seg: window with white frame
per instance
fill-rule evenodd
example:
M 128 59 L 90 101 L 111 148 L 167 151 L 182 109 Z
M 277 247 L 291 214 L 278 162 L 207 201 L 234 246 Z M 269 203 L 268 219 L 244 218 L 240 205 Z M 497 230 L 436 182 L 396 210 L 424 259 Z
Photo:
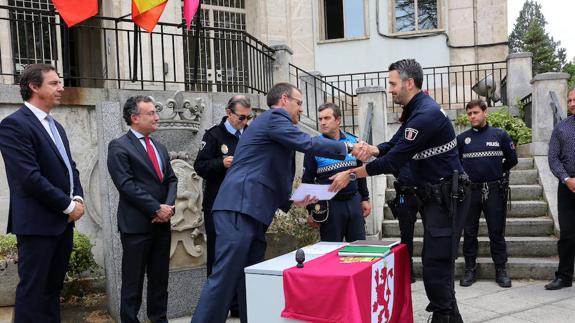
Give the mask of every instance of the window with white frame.
M 439 13 L 439 0 L 394 0 L 394 4 L 393 8 L 394 12 L 394 32 L 419 32 L 433 30 L 440 28 Z
M 323 40 L 353 38 L 366 36 L 366 0 L 322 0 L 321 3 L 323 7 Z

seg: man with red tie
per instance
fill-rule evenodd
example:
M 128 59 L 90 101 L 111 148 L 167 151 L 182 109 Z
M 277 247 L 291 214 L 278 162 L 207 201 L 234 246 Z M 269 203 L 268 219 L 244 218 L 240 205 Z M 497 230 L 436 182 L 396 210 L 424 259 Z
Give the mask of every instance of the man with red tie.
M 168 322 L 166 318 L 168 294 L 169 255 L 171 238 L 170 219 L 173 214 L 177 188 L 177 178 L 172 169 L 167 149 L 159 142 L 148 136 L 158 129 L 159 117 L 151 97 L 136 96 L 128 99 L 123 107 L 123 118 L 131 129 L 124 135 L 111 141 L 108 147 L 108 157 L 107 164 L 110 175 L 120 195 L 117 216 L 123 250 L 120 316 L 123 323 L 139 322 L 137 315 L 141 306 L 144 274 L 147 273 L 147 317 L 152 322 Z

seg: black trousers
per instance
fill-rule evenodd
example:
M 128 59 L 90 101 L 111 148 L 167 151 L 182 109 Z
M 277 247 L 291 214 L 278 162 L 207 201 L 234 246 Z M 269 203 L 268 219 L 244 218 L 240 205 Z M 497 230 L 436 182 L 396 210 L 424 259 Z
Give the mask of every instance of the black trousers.
M 471 268 L 475 267 L 478 253 L 478 239 L 479 221 L 482 211 L 485 217 L 490 241 L 490 250 L 492 259 L 496 267 L 504 267 L 508 261 L 505 237 L 506 215 L 506 191 L 499 186 L 500 184 L 490 185 L 487 200 L 483 200 L 481 189 L 475 189 L 471 190 L 471 199 L 470 206 L 465 225 L 464 232 L 463 254 L 465 258 L 466 268 Z
M 245 279 L 244 268 L 259 262 L 263 260 L 266 248 L 265 234 L 267 230 L 267 226 L 248 215 L 232 211 L 212 211 L 217 238 L 216 243 L 215 260 L 212 272 L 203 288 L 191 322 L 196 323 L 225 323 L 232 299 L 234 294 L 237 293 L 239 302 L 240 320 L 243 323 L 247 322 Z
M 413 245 L 414 229 L 417 218 L 417 214 L 419 211 L 420 203 L 417 197 L 414 193 L 407 193 L 397 192 L 397 199 L 396 207 L 401 239 L 401 243 L 407 244 L 410 258 L 411 269 L 413 272 Z
M 558 202 L 558 216 L 560 232 L 560 237 L 557 246 L 558 246 L 559 264 L 556 276 L 570 281 L 573 277 L 575 256 L 575 194 L 568 189 L 566 185 L 559 183 L 557 192 Z
M 324 222 L 320 223 L 320 237 L 321 241 L 338 242 L 346 241 L 351 242 L 358 240 L 365 240 L 365 222 L 361 205 L 361 197 L 357 192 L 350 200 L 337 200 L 333 199 L 328 201 L 329 209 L 328 219 Z
M 138 234 L 121 233 L 121 240 L 123 249 L 120 315 L 122 323 L 130 323 L 139 322 L 137 317 L 142 301 L 144 275 L 147 275 L 147 311 L 148 319 L 153 323 L 168 322 L 166 315 L 167 311 L 169 266 L 171 235 L 169 226 L 153 224 L 150 233 Z
M 57 236 L 17 235 L 18 255 L 18 272 L 20 280 L 17 287 L 14 314 L 14 323 L 35 323 L 39 322 L 60 323 L 60 292 L 63 287 L 63 283 L 73 245 L 73 225 L 68 225 L 64 232 Z
M 463 201 L 458 204 L 457 212 L 451 218 L 446 207 L 433 200 L 424 201 L 421 211 L 424 227 L 424 236 L 422 256 L 423 270 L 423 280 L 427 296 L 430 302 L 425 310 L 442 314 L 452 314 L 459 313 L 455 296 L 454 283 L 455 261 L 457 257 L 458 247 L 469 206 L 469 193 Z

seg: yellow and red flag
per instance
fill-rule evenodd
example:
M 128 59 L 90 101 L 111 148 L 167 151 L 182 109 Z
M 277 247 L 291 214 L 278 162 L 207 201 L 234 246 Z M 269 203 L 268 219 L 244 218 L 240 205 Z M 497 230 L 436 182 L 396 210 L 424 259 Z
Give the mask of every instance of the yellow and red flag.
M 98 0 L 84 0 L 80 1 L 76 0 L 52 0 L 53 3 L 58 12 L 65 22 L 69 28 L 70 27 L 91 17 L 97 15 L 98 11 Z
M 152 32 L 159 20 L 164 10 L 168 0 L 132 0 L 132 18 L 133 22 L 148 32 Z

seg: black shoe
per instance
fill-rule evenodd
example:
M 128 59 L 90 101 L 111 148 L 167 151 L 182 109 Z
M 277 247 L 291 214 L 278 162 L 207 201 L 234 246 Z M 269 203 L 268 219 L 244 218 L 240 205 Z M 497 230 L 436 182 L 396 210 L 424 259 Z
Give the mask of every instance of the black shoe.
M 502 268 L 496 268 L 496 281 L 499 286 L 504 288 L 508 288 L 512 286 L 512 284 L 511 280 L 508 276 L 504 267 L 500 267 Z
M 238 318 L 240 317 L 239 310 L 237 309 L 230 309 L 230 317 L 233 318 Z
M 473 268 L 465 269 L 464 277 L 460 280 L 460 286 L 467 287 L 471 286 L 476 280 L 476 267 Z
M 442 314 L 434 312 L 430 320 L 428 318 L 428 322 L 433 323 L 463 323 L 463 319 L 459 313 L 446 314 Z
M 545 284 L 545 289 L 548 290 L 557 290 L 566 287 L 571 287 L 572 285 L 572 279 L 567 280 L 563 278 L 559 277 L 556 277 L 554 280 L 546 285 Z

